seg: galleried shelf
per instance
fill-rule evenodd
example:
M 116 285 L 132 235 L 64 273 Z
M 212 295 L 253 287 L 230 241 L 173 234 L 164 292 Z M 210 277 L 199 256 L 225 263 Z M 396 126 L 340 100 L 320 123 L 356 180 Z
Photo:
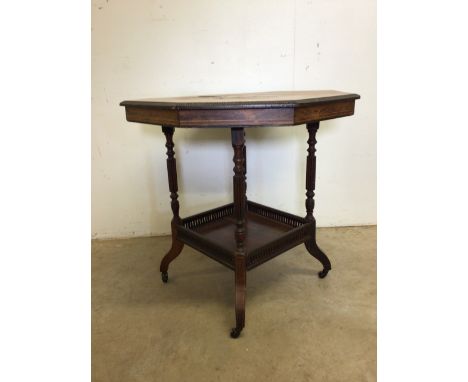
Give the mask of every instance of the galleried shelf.
M 245 218 L 245 248 L 246 270 L 252 269 L 257 266 L 312 237 L 313 224 L 300 217 L 267 207 L 260 204 L 248 201 Z M 182 224 L 177 227 L 177 238 L 181 241 L 196 249 L 231 269 L 235 270 L 235 257 L 237 246 L 235 238 L 236 220 L 233 214 L 234 209 L 233 203 L 192 216 L 182 220 Z
M 172 247 L 162 260 L 160 266 L 162 281 L 168 283 L 168 266 L 181 252 L 185 244 L 199 251 L 234 271 L 235 287 L 235 308 L 236 326 L 231 331 L 231 337 L 238 338 L 245 324 L 246 274 L 250 270 L 300 244 L 304 244 L 307 251 L 324 266 L 318 277 L 324 278 L 331 269 L 330 261 L 316 244 L 316 223 L 313 215 L 316 165 L 315 144 L 320 121 L 354 114 L 355 100 L 361 98 L 357 94 L 327 90 L 323 91 L 303 91 L 233 94 L 169 98 L 158 98 L 121 102 L 125 106 L 127 121 L 161 125 L 166 138 L 168 179 L 173 216 L 172 223 Z M 306 215 L 302 218 L 246 199 L 246 177 L 247 171 L 246 158 L 245 129 L 266 126 L 284 126 L 306 124 L 308 136 L 305 203 Z M 234 153 L 233 202 L 229 204 L 185 218 L 179 216 L 177 173 L 173 138 L 175 127 L 200 128 L 230 128 L 232 145 Z

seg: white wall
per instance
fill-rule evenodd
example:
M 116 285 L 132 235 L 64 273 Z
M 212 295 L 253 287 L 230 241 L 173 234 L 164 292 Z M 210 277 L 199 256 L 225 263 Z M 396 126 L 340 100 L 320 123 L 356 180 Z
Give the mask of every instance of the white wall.
M 317 156 L 316 208 L 315 213 L 319 226 L 376 224 L 376 23 L 375 0 L 218 1 L 144 0 L 92 0 L 92 236 L 101 238 L 161 234 L 169 233 L 171 213 L 166 171 L 164 138 L 160 127 L 126 122 L 123 108 L 117 105 L 124 99 L 256 91 L 330 89 L 359 93 L 363 99 L 357 101 L 355 116 L 322 122 L 318 135 Z M 248 197 L 252 200 L 301 215 L 305 214 L 305 187 L 306 127 L 302 126 L 247 129 L 248 170 Z M 229 130 L 176 129 L 175 138 L 181 212 L 185 216 L 231 201 L 232 155 Z

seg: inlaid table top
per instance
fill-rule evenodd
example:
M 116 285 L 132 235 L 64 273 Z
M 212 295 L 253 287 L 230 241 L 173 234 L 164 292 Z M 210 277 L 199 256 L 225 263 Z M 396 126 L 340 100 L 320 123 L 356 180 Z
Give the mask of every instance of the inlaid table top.
M 178 127 L 225 127 L 242 126 L 246 127 L 294 125 L 352 115 L 354 111 L 355 100 L 361 97 L 357 94 L 331 90 L 311 90 L 309 91 L 286 91 L 251 93 L 208 95 L 166 98 L 152 98 L 137 100 L 128 100 L 121 102 L 120 106 L 125 106 L 128 121 L 161 125 L 168 125 Z

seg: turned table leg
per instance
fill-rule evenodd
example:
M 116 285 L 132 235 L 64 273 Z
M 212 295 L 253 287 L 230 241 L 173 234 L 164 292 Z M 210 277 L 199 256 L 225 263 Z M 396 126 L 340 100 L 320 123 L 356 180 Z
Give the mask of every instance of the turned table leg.
M 160 268 L 162 280 L 165 284 L 168 280 L 168 268 L 170 263 L 179 255 L 185 245 L 177 239 L 177 232 L 176 225 L 180 223 L 178 193 L 176 163 L 173 138 L 174 131 L 174 127 L 166 126 L 162 126 L 162 130 L 166 137 L 167 159 L 167 165 L 168 179 L 171 202 L 171 207 L 173 214 L 173 218 L 171 222 L 172 240 L 172 244 L 171 248 L 161 261 Z
M 246 261 L 244 244 L 246 233 L 245 224 L 246 202 L 246 184 L 245 137 L 243 128 L 231 128 L 231 134 L 232 144 L 234 152 L 233 162 L 234 162 L 233 190 L 234 198 L 234 216 L 236 220 L 235 241 L 236 241 L 235 264 L 235 305 L 236 327 L 231 330 L 231 338 L 237 338 L 245 325 L 245 310 L 246 288 Z
M 307 210 L 306 220 L 313 224 L 312 238 L 305 242 L 306 248 L 311 255 L 321 262 L 323 269 L 319 274 L 319 278 L 324 278 L 331 269 L 331 264 L 328 258 L 318 246 L 316 242 L 316 222 L 313 213 L 315 202 L 314 203 L 315 189 L 316 167 L 315 145 L 317 144 L 316 138 L 316 134 L 319 127 L 319 122 L 307 123 L 307 128 L 309 137 L 308 140 L 308 150 L 306 174 L 306 212 Z

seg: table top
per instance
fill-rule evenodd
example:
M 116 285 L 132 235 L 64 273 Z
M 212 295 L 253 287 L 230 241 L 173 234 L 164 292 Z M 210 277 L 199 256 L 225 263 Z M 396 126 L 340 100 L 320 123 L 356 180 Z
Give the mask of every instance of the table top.
M 179 110 L 198 109 L 232 109 L 255 108 L 274 108 L 303 106 L 341 100 L 353 100 L 361 98 L 358 94 L 349 93 L 332 90 L 308 90 L 306 91 L 281 91 L 231 94 L 207 95 L 164 98 L 151 98 L 136 100 L 128 100 L 120 103 L 121 106 L 145 106 L 155 108 L 162 108 Z
M 228 94 L 165 98 L 153 98 L 123 101 L 119 104 L 125 107 L 127 121 L 133 122 L 180 127 L 249 127 L 272 126 L 287 126 L 307 123 L 353 115 L 354 111 L 355 100 L 361 97 L 357 94 L 331 90 L 309 90 L 307 91 L 283 91 L 252 93 Z

